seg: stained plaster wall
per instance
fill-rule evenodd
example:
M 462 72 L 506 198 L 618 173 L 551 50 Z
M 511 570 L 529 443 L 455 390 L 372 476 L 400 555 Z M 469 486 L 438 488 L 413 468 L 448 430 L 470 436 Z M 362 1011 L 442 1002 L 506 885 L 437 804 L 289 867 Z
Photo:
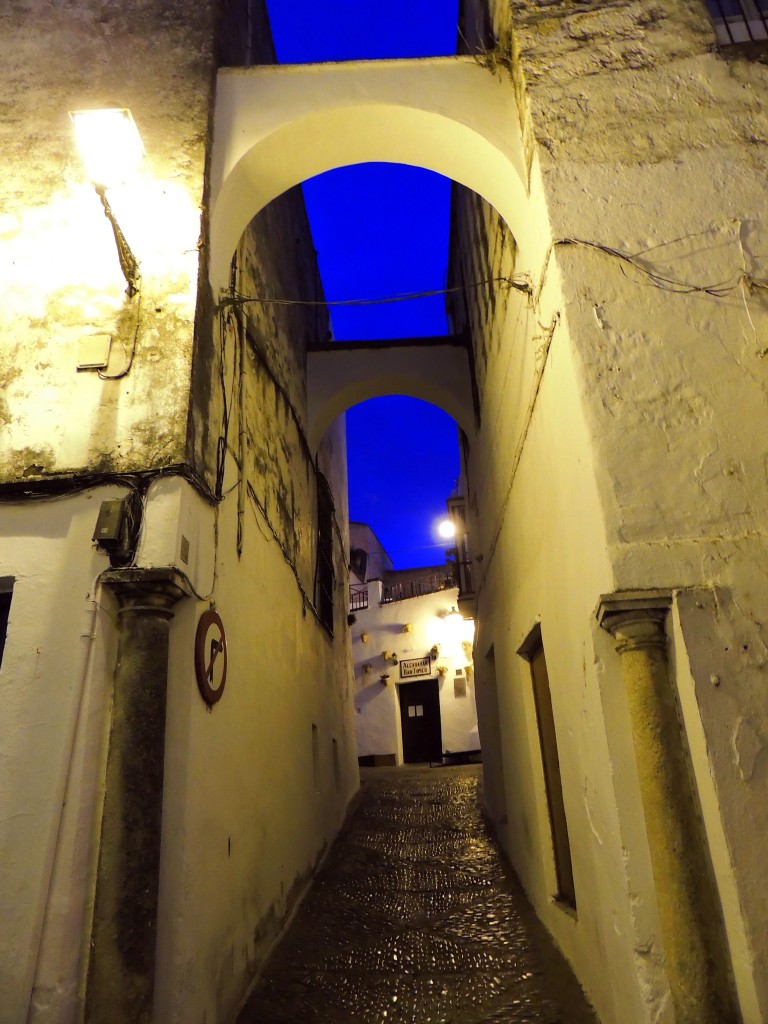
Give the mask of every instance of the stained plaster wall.
M 440 652 L 433 663 L 432 677 L 438 678 L 443 752 L 459 752 L 479 749 L 471 651 L 474 624 L 470 619 L 456 622 L 446 616 L 457 605 L 458 589 L 452 589 L 393 602 L 381 603 L 382 582 L 375 580 L 368 583 L 369 607 L 355 612 L 356 621 L 352 628 L 352 648 L 354 664 L 357 746 L 359 755 L 395 755 L 396 763 L 403 763 L 402 735 L 397 687 L 408 684 L 408 680 L 401 680 L 399 667 L 383 657 L 384 651 L 400 660 L 424 657 L 437 644 Z M 457 697 L 453 689 L 456 669 L 462 669 L 467 683 L 465 697 Z M 390 677 L 383 682 L 380 678 L 384 673 Z M 442 666 L 444 674 L 437 673 Z
M 4 289 L 0 317 L 2 398 L 0 402 L 2 479 L 35 478 L 79 470 L 123 471 L 183 461 L 196 302 L 208 111 L 214 62 L 216 3 L 142 1 L 128 5 L 85 0 L 63 5 L 45 0 L 6 3 L 0 13 L 0 76 L 3 97 L 3 144 L 0 148 L 0 264 Z M 68 111 L 116 104 L 131 108 L 147 152 L 137 176 L 108 193 L 118 219 L 142 269 L 141 296 L 128 299 L 111 229 L 76 152 Z M 102 381 L 95 372 L 76 371 L 81 340 L 105 333 L 113 338 L 107 374 L 118 375 L 127 366 L 135 344 L 136 357 L 131 373 L 117 380 Z
M 159 1021 L 226 1021 L 233 1013 L 339 823 L 357 786 L 346 613 L 346 481 L 343 425 L 331 428 L 316 458 L 334 493 L 335 638 L 331 638 L 312 611 L 317 538 L 315 473 L 305 442 L 304 345 L 327 334 L 317 318 L 247 318 L 251 342 L 239 347 L 247 323 L 232 324 L 222 346 L 207 293 L 197 297 L 198 243 L 207 230 L 201 216 L 217 11 L 213 4 L 71 4 L 27 3 L 2 10 L 0 21 L 5 96 L 12 96 L 2 150 L 0 249 L 3 271 L 3 481 L 33 488 L 42 478 L 118 471 L 123 474 L 179 465 L 197 488 L 176 475 L 146 482 L 137 566 L 175 566 L 188 576 L 199 597 L 182 602 L 172 623 L 155 1018 Z M 71 1022 L 82 1008 L 117 630 L 114 601 L 96 582 L 109 559 L 90 542 L 100 501 L 129 493 L 123 481 L 49 501 L 2 504 L 0 574 L 16 579 L 2 678 L 12 694 L 2 740 L 5 766 L 0 791 L 2 949 L 0 957 L 0 1021 Z M 110 228 L 75 156 L 67 111 L 116 101 L 131 107 L 148 152 L 137 179 L 109 196 L 142 268 L 141 298 L 127 299 Z M 274 229 L 243 244 L 266 287 L 296 295 L 315 288 L 316 269 L 300 196 L 273 208 Z M 230 664 L 226 694 L 213 713 L 207 712 L 195 685 L 191 651 L 197 618 L 213 602 L 229 628 Z M 258 5 L 223 4 L 222 56 L 230 60 L 269 59 Z M 78 341 L 93 332 L 113 335 L 109 375 L 126 369 L 136 339 L 130 373 L 112 382 L 76 370 Z M 215 486 L 216 444 L 223 433 L 221 369 L 234 402 L 220 505 L 202 496 Z M 239 437 L 252 492 L 238 485 Z M 243 15 L 257 34 L 247 47 L 235 27 Z M 202 408 L 214 454 L 198 439 Z
M 484 59 L 500 74 L 511 73 L 521 114 L 533 197 L 542 196 L 553 239 L 578 239 L 641 255 L 639 266 L 583 244 L 558 244 L 532 278 L 539 302 L 535 324 L 524 300 L 508 304 L 506 325 L 477 308 L 487 352 L 480 355 L 482 433 L 470 457 L 469 476 L 484 577 L 480 586 L 478 656 L 494 645 L 509 817 L 505 842 L 542 917 L 550 925 L 605 1020 L 667 1019 L 663 962 L 617 654 L 590 618 L 600 592 L 633 587 L 703 588 L 695 599 L 678 595 L 670 649 L 679 677 L 694 767 L 726 923 L 744 1020 L 759 1021 L 766 1015 L 765 897 L 758 829 L 745 834 L 744 821 L 761 822 L 765 806 L 765 521 L 765 302 L 741 272 L 764 282 L 765 66 L 759 54 L 717 50 L 703 3 L 520 3 L 496 5 L 493 15 L 501 49 Z M 549 903 L 554 881 L 537 867 L 536 854 L 549 846 L 528 669 L 514 652 L 536 619 L 540 621 L 550 674 L 576 880 L 578 923 Z M 559 313 L 523 445 L 519 426 L 545 352 L 553 313 Z M 667 285 L 644 270 L 695 286 L 726 282 L 723 294 Z M 492 436 L 511 438 L 508 454 L 488 454 Z M 478 711 L 483 725 L 483 661 L 478 657 Z M 486 247 L 488 267 L 496 267 L 497 233 Z M 493 334 L 501 330 L 501 356 L 493 358 Z M 498 401 L 506 382 L 508 409 Z

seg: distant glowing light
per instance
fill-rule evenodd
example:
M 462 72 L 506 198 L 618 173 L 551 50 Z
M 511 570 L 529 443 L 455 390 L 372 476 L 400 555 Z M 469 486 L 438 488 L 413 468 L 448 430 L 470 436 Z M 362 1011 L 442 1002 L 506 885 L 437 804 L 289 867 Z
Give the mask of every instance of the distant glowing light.
M 452 520 L 448 519 L 444 519 L 439 522 L 437 526 L 437 531 L 439 536 L 444 539 L 450 539 L 456 536 L 456 527 Z
M 94 184 L 109 187 L 122 182 L 136 170 L 144 154 L 143 143 L 129 109 L 110 108 L 70 112 L 78 148 L 87 172 Z

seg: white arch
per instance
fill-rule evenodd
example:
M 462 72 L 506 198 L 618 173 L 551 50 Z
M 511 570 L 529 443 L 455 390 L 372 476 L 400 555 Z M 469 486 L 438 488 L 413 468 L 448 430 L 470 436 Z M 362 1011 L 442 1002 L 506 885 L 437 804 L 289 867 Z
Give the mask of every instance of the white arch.
M 464 184 L 487 200 L 508 223 L 518 243 L 519 265 L 527 266 L 531 232 L 527 217 L 526 166 L 511 82 L 496 77 L 471 57 L 415 60 L 365 61 L 315 65 L 276 66 L 222 70 L 218 76 L 211 172 L 210 277 L 215 297 L 226 285 L 232 253 L 251 218 L 286 189 L 327 170 L 351 164 L 375 161 L 401 163 L 428 168 Z
M 449 414 L 470 438 L 474 436 L 475 420 L 471 388 L 471 375 L 467 348 L 456 344 L 379 344 L 372 342 L 353 348 L 344 343 L 333 344 L 322 350 L 308 353 L 307 373 L 308 411 L 308 439 L 312 452 L 316 451 L 325 432 L 336 417 L 354 405 L 374 397 L 397 394 L 403 394 L 429 402 Z

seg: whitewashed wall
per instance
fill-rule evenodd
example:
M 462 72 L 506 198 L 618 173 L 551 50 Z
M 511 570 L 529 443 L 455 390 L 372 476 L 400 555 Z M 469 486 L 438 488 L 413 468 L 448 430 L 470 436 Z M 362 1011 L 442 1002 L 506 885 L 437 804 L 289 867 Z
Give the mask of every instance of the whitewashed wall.
M 74 1021 L 90 924 L 88 904 L 93 882 L 100 785 L 102 781 L 115 652 L 115 606 L 109 593 L 99 587 L 98 576 L 109 565 L 105 554 L 96 550 L 91 541 L 101 500 L 123 496 L 125 489 L 109 486 L 64 499 L 5 505 L 0 509 L 0 575 L 15 579 L 0 680 L 5 706 L 0 741 L 0 913 L 0 1022 L 8 1024 L 29 1020 Z
M 190 600 L 178 605 L 171 636 L 158 955 L 158 983 L 154 1019 L 160 1024 L 229 1020 L 341 822 L 358 784 L 352 705 L 352 679 L 345 619 L 346 580 L 340 576 L 336 590 L 337 634 L 332 640 L 304 603 L 291 570 L 249 508 L 242 559 L 236 556 L 237 501 L 227 500 L 219 511 L 216 607 L 227 629 L 229 667 L 224 696 L 209 712 L 197 690 L 192 663 L 194 633 L 198 617 L 210 602 Z M 212 550 L 213 534 L 212 512 L 183 484 L 181 498 L 205 541 L 200 551 Z M 201 564 L 195 584 L 203 595 L 210 593 L 212 564 Z M 157 484 L 158 510 L 179 484 Z M 317 764 L 313 765 L 313 724 L 317 729 Z M 175 544 L 173 533 L 160 533 L 160 539 Z
M 469 461 L 474 551 L 482 558 L 475 660 L 480 724 L 497 714 L 483 704 L 495 664 L 508 822 L 500 815 L 500 834 L 540 916 L 554 933 L 605 1022 L 669 1021 L 671 1017 L 653 886 L 619 657 L 593 617 L 601 592 L 663 586 L 675 592 L 670 647 L 745 1021 L 758 1024 L 768 1013 L 765 954 L 768 901 L 760 862 L 768 794 L 765 723 L 766 520 L 764 336 L 768 322 L 763 293 L 748 281 L 765 282 L 766 65 L 742 52 L 717 51 L 704 3 L 677 0 L 651 11 L 645 3 L 593 4 L 586 10 L 564 3 L 495 5 L 497 30 L 512 77 L 528 145 L 532 210 L 547 213 L 550 240 L 581 240 L 557 244 L 533 275 L 535 309 L 512 301 L 487 322 L 481 379 L 482 429 Z M 556 887 L 529 668 L 516 651 L 538 621 L 547 657 L 575 876 L 578 917 L 566 913 L 551 899 Z M 639 265 L 623 261 L 610 249 L 638 255 Z M 489 260 L 497 258 L 498 234 L 490 233 Z
M 194 677 L 193 642 L 198 617 L 210 602 L 188 599 L 177 605 L 171 631 L 156 1007 L 156 1021 L 228 1020 L 339 824 L 358 783 L 351 694 L 352 678 L 345 624 L 346 584 L 340 578 L 335 595 L 341 626 L 334 640 L 304 607 L 292 572 L 251 516 L 240 562 L 235 552 L 236 502 L 227 499 L 218 511 L 218 546 L 215 540 L 215 512 L 184 482 L 170 477 L 151 486 L 138 564 L 182 568 L 201 595 L 210 595 L 216 554 L 215 603 L 228 631 L 229 671 L 224 696 L 211 712 L 201 700 Z M 91 541 L 100 502 L 125 490 L 106 486 L 64 499 L 3 507 L 0 523 L 0 575 L 15 578 L 7 640 L 0 677 L 7 700 L 0 746 L 4 770 L 0 779 L 0 909 L 5 926 L 0 936 L 0 1022 L 66 1022 L 78 1020 L 89 933 L 116 639 L 116 607 L 109 591 L 98 586 L 98 574 L 108 567 L 107 557 Z M 189 565 L 178 558 L 181 533 L 191 541 Z M 312 725 L 317 726 L 318 760 L 313 766 Z

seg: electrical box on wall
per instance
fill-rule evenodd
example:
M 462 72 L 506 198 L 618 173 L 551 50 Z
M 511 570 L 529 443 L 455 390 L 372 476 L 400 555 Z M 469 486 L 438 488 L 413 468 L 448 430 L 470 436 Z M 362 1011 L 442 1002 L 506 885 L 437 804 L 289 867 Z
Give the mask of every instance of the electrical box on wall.
M 77 370 L 102 369 L 108 366 L 111 343 L 111 336 L 107 333 L 87 336 L 81 339 L 79 344 Z
M 92 539 L 101 545 L 106 546 L 119 541 L 125 514 L 126 507 L 123 499 L 113 499 L 101 502 L 100 509 Z
M 108 499 L 101 503 L 92 539 L 97 545 L 108 553 L 112 566 L 124 566 L 132 560 L 138 540 L 142 509 L 141 498 L 137 492 L 132 492 L 121 499 Z

